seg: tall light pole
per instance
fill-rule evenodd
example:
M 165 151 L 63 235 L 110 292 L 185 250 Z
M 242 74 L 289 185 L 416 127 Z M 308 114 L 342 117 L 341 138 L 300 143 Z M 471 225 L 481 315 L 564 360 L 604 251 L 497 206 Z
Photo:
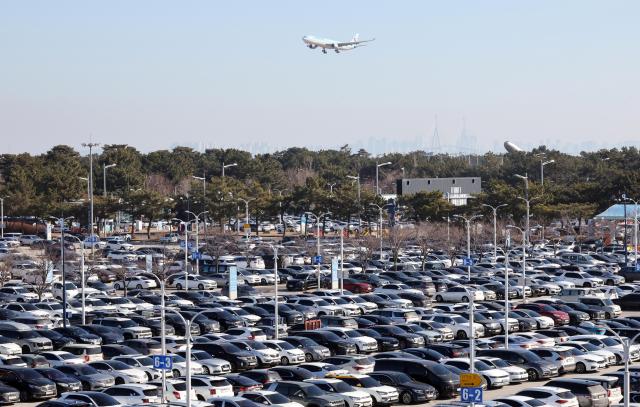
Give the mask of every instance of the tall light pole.
M 529 226 L 530 218 L 530 206 L 529 193 L 528 174 L 523 175 L 515 174 L 515 176 L 523 180 L 525 184 L 525 197 L 521 198 L 526 204 L 526 213 L 525 226 L 526 228 L 524 236 L 525 248 L 529 241 L 528 237 L 530 228 Z
M 73 217 L 62 218 L 50 217 L 57 221 L 60 225 L 61 231 L 60 245 L 61 255 L 61 268 L 62 286 L 63 326 L 65 329 L 67 326 L 67 301 L 66 284 L 65 261 L 65 249 L 64 245 L 65 241 L 64 224 L 66 220 L 73 219 Z
M 340 227 L 342 228 L 339 228 L 340 232 L 340 292 L 342 296 L 344 293 L 344 227 Z
M 115 167 L 117 164 L 113 163 L 115 164 L 111 164 L 107 165 L 103 164 L 103 197 L 107 198 L 107 189 L 106 174 L 106 170 L 109 168 Z
M 509 281 L 509 251 L 507 247 L 505 253 L 505 288 L 504 292 L 505 304 L 505 339 L 504 344 L 505 350 L 508 349 L 509 333 Z M 511 233 L 508 229 L 506 233 Z M 504 246 L 506 247 L 506 242 Z M 524 287 L 523 292 L 524 294 Z
M 381 206 L 373 203 L 370 203 L 370 207 L 371 206 L 378 208 L 379 212 L 379 228 L 378 233 L 380 240 L 380 261 L 382 261 L 383 253 L 383 241 L 382 226 L 383 226 L 382 222 L 382 218 L 383 210 L 386 205 Z
M 4 238 L 4 231 L 5 227 L 4 216 L 4 199 L 5 201 L 6 197 L 0 197 L 0 229 L 1 237 Z
M 355 176 L 348 175 L 347 178 L 355 180 L 357 183 L 357 192 L 358 214 L 358 223 L 359 233 L 361 230 L 361 223 L 362 219 L 361 212 L 361 187 L 360 178 L 359 174 Z
M 249 215 L 249 202 L 250 202 L 256 199 L 257 198 L 251 198 L 247 199 L 239 198 L 239 201 L 241 201 L 245 203 L 245 225 L 248 225 L 248 228 L 245 228 L 246 232 L 246 236 L 247 240 L 248 240 L 250 232 Z
M 81 281 L 81 316 L 82 324 L 85 325 L 86 323 L 86 318 L 85 295 L 85 257 L 84 244 L 80 238 L 74 235 L 67 235 L 70 237 L 76 239 L 80 243 L 81 251 L 80 273 Z
M 199 249 L 199 232 L 198 234 L 199 229 L 198 225 L 199 225 L 201 216 L 206 214 L 209 211 L 204 211 L 198 214 L 196 214 L 190 211 L 186 211 L 184 212 L 193 215 L 195 219 L 196 229 L 196 236 L 195 240 L 196 246 L 196 275 L 199 275 L 199 258 L 200 254 Z M 188 282 L 189 281 L 185 280 L 185 290 L 188 290 Z
M 523 303 L 526 303 L 526 265 L 526 234 L 524 230 L 514 225 L 508 225 L 506 229 L 515 229 L 521 232 L 523 240 L 522 247 L 522 287 Z
M 327 212 L 317 215 L 311 212 L 306 212 L 307 217 L 311 216 L 315 217 L 316 221 L 316 247 L 317 251 L 316 255 L 320 258 L 321 254 L 320 253 L 320 219 L 332 212 Z M 321 289 L 320 266 L 321 261 L 317 261 L 317 281 L 318 289 Z
M 203 184 L 203 193 L 202 210 L 205 211 L 206 209 L 206 177 L 204 173 L 202 178 L 194 175 L 192 175 L 192 178 L 199 180 L 201 180 Z M 207 232 L 206 225 L 206 218 L 203 225 L 205 238 L 206 241 Z
M 405 177 L 405 167 L 401 167 L 402 175 L 403 180 Z
M 156 274 L 150 274 L 158 281 L 161 291 L 160 311 L 161 313 L 161 351 L 163 356 L 166 356 L 166 339 L 165 306 L 165 279 L 160 279 Z M 164 368 L 162 371 L 162 385 L 161 402 L 164 403 L 165 401 L 166 375 L 166 371 Z M 185 281 L 185 285 L 187 284 Z
M 492 209 L 493 215 L 493 234 L 494 242 L 493 240 L 494 252 L 494 262 L 496 261 L 497 255 L 497 210 L 502 207 L 509 206 L 506 204 L 502 204 L 495 206 L 494 206 L 487 204 L 482 204 L 482 206 L 487 207 Z
M 555 161 L 554 159 L 550 159 L 552 160 L 544 161 L 541 160 L 540 170 L 541 172 L 541 186 L 544 186 L 544 166 L 550 164 L 555 163 Z
M 634 261 L 634 266 L 637 266 L 638 262 L 638 203 L 637 201 L 626 196 L 626 194 L 622 196 L 625 201 L 629 201 L 634 203 Z M 626 229 L 626 217 L 627 219 L 626 212 L 626 203 L 625 206 L 625 231 Z M 626 238 L 625 240 L 625 248 L 626 246 Z
M 475 337 L 474 314 L 475 308 L 474 303 L 475 291 L 469 290 L 470 304 L 469 304 L 470 342 L 470 372 L 475 373 Z M 470 237 L 471 222 L 476 219 L 482 217 L 482 215 L 474 215 L 468 218 L 461 215 L 455 215 L 453 216 L 464 221 L 466 225 L 467 237 L 467 268 L 469 281 L 471 278 L 471 260 Z
M 87 197 L 89 200 L 90 189 L 89 178 L 87 177 L 77 177 L 81 180 L 86 181 L 87 185 Z M 91 214 L 92 213 L 88 212 L 88 219 L 87 217 L 88 225 L 92 224 L 91 223 Z
M 223 161 L 222 166 L 222 178 L 226 177 L 225 176 L 225 169 L 228 168 L 233 167 L 238 165 L 239 164 L 235 163 L 225 165 Z
M 375 187 L 376 185 L 376 191 L 375 195 L 380 195 L 379 182 L 379 168 L 383 166 L 391 165 L 393 163 L 389 162 L 384 162 L 386 163 L 376 163 L 376 182 Z
M 82 147 L 88 147 L 89 149 L 90 164 L 89 179 L 89 188 L 90 210 L 90 237 L 94 234 L 94 214 L 93 191 L 93 156 L 92 151 L 93 147 L 97 147 L 101 144 L 97 143 L 82 143 Z M 92 244 L 92 259 L 93 257 L 93 246 Z

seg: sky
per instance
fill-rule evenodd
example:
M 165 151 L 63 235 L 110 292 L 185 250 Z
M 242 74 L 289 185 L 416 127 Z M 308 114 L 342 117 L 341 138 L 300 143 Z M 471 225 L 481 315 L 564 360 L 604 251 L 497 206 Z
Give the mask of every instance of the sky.
M 81 143 L 129 144 L 144 152 L 184 145 L 196 148 L 242 148 L 259 154 L 292 147 L 337 148 L 345 144 L 377 154 L 395 151 L 502 152 L 505 139 L 527 149 L 543 144 L 569 153 L 640 144 L 640 24 L 640 2 L 633 0 L 600 1 L 582 0 L 514 0 L 286 1 L 40 0 L 4 0 L 0 4 L 0 153 L 43 152 L 58 144 L 68 144 L 82 151 Z M 356 33 L 376 41 L 355 50 L 338 54 L 306 49 L 301 39 L 306 34 L 346 41 Z M 438 141 L 433 137 L 437 117 Z

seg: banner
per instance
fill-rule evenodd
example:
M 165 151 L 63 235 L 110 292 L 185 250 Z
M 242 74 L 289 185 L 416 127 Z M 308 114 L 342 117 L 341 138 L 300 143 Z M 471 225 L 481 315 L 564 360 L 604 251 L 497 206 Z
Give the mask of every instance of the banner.
M 331 263 L 331 289 L 335 289 L 334 290 L 339 288 L 338 279 L 338 272 L 339 262 L 337 257 L 333 257 Z
M 146 262 L 146 270 L 148 273 L 152 273 L 153 269 L 153 258 L 151 254 L 147 254 L 145 258 Z
M 235 266 L 230 266 L 229 269 L 229 292 L 228 297 L 233 300 L 237 298 L 237 267 Z

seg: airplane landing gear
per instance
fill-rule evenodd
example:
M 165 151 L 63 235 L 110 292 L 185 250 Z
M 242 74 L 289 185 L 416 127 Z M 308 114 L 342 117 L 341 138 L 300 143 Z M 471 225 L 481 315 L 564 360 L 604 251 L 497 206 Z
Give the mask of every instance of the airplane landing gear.
M 324 49 L 321 51 L 325 54 L 327 54 L 327 53 L 326 49 Z

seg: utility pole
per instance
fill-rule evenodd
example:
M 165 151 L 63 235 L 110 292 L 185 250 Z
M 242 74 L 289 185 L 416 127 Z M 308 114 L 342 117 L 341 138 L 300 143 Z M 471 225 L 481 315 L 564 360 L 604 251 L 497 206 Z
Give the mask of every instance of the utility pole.
M 89 231 L 90 238 L 94 233 L 94 212 L 93 189 L 94 188 L 93 181 L 93 155 L 92 151 L 93 147 L 97 147 L 101 144 L 99 143 L 88 142 L 90 143 L 82 143 L 82 147 L 88 147 L 89 149 L 90 164 L 89 179 L 89 188 L 90 210 L 90 233 Z M 94 246 L 92 243 L 92 259 L 94 259 Z
M 492 209 L 493 215 L 493 240 L 494 262 L 496 262 L 497 254 L 497 210 L 502 207 L 509 206 L 506 204 L 502 204 L 495 206 L 493 206 L 486 204 L 481 205 Z
M 106 174 L 106 170 L 109 168 L 115 167 L 117 164 L 111 164 L 107 165 L 103 163 L 103 197 L 106 198 L 107 196 L 107 189 Z

